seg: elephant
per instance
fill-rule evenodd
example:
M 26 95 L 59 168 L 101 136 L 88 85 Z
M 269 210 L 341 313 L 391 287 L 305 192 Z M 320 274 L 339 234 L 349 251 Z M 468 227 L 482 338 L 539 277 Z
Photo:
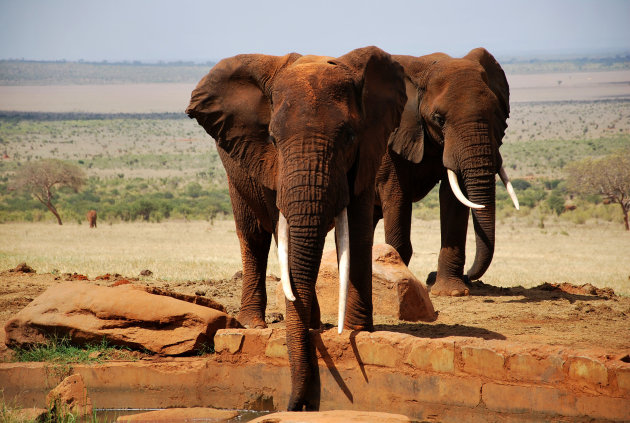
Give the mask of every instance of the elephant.
M 403 69 L 385 52 L 374 46 L 357 49 L 337 58 L 292 53 L 284 56 L 244 54 L 222 60 L 202 79 L 192 93 L 186 113 L 197 121 L 214 140 L 226 172 L 243 267 L 242 295 L 238 321 L 251 328 L 264 328 L 266 301 L 265 276 L 271 237 L 276 238 L 286 309 L 286 332 L 291 378 L 291 392 L 288 410 L 315 409 L 317 405 L 307 390 L 317 371 L 308 329 L 320 326 L 319 308 L 315 294 L 315 285 L 327 232 L 335 227 L 340 274 L 340 318 L 338 330 L 373 330 L 371 272 L 372 223 L 375 176 L 392 130 L 397 127 L 406 101 Z
M 468 281 L 480 278 L 488 268 L 493 258 L 495 242 L 495 174 L 499 173 L 517 209 L 518 199 L 504 169 L 499 151 L 505 132 L 510 111 L 508 82 L 500 65 L 485 48 L 475 48 L 462 58 L 453 58 L 441 52 L 419 57 L 393 55 L 394 59 L 404 67 L 407 99 L 399 126 L 389 137 L 387 150 L 377 174 L 374 225 L 383 217 L 386 242 L 396 249 L 405 263 L 409 263 L 413 252 L 410 238 L 412 203 L 424 198 L 439 181 L 441 243 L 436 280 L 430 291 L 434 295 L 460 296 L 469 294 Z M 476 236 L 476 254 L 474 262 L 464 278 L 466 236 L 470 207 Z
M 97 212 L 94 210 L 90 210 L 86 215 L 87 220 L 89 223 L 89 227 L 92 228 L 96 228 L 97 226 Z

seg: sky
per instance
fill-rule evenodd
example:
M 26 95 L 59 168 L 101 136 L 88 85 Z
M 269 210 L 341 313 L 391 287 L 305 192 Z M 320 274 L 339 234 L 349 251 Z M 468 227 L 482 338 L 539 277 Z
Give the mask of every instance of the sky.
M 499 58 L 514 58 L 629 54 L 630 50 L 630 0 L 620 0 L 314 0 L 307 1 L 273 0 L 255 1 L 239 0 L 0 0 L 0 59 L 113 61 L 214 61 L 241 53 L 259 53 L 281 55 L 291 52 L 337 56 L 359 47 L 375 45 L 393 54 L 421 55 L 439 51 L 461 57 L 475 47 L 483 46 Z

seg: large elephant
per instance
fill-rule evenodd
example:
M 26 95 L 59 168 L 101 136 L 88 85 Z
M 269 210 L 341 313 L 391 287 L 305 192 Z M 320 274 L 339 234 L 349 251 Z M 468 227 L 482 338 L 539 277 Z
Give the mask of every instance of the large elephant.
M 372 330 L 371 264 L 372 228 L 375 176 L 392 130 L 397 127 L 406 101 L 403 69 L 388 54 L 375 47 L 365 47 L 337 58 L 291 54 L 285 56 L 241 55 L 222 60 L 196 86 L 186 113 L 197 121 L 214 138 L 228 177 L 230 193 L 243 264 L 243 280 L 241 306 L 238 319 L 248 327 L 265 327 L 266 290 L 265 274 L 272 233 L 277 236 L 281 278 L 286 296 L 286 328 L 292 388 L 288 409 L 295 410 L 314 408 L 306 392 L 314 372 L 308 327 L 319 327 L 319 309 L 315 295 L 315 285 L 326 234 L 335 225 L 340 266 L 340 306 L 346 304 L 343 297 L 347 295 L 347 312 L 341 307 L 339 329 Z
M 466 275 L 471 279 L 479 279 L 488 268 L 493 257 L 495 242 L 495 175 L 499 173 L 518 209 L 518 201 L 503 168 L 499 151 L 505 131 L 509 114 L 509 88 L 504 72 L 493 56 L 482 47 L 470 51 L 464 58 L 453 58 L 441 52 L 420 57 L 392 56 L 405 68 L 407 99 L 399 128 L 390 136 L 388 150 L 377 173 L 375 223 L 382 217 L 384 222 L 386 241 L 397 249 L 405 263 L 409 263 L 412 253 L 410 234 L 412 203 L 421 199 L 441 180 L 440 191 L 441 247 L 435 284 L 431 289 L 432 294 L 457 296 L 468 295 L 469 291 L 464 281 L 465 247 L 469 208 L 473 209 L 473 221 L 476 237 L 476 257 Z

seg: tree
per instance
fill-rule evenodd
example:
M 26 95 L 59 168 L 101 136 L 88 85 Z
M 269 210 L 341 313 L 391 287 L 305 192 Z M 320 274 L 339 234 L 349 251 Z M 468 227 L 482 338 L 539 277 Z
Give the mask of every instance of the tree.
M 53 203 L 56 189 L 65 186 L 70 188 L 77 192 L 82 188 L 86 181 L 86 177 L 84 171 L 75 165 L 55 159 L 45 159 L 35 162 L 29 163 L 21 167 L 16 173 L 14 178 L 13 188 L 27 191 L 48 208 L 54 215 L 57 219 L 59 225 L 62 225 L 62 220 L 56 208 Z
M 565 169 L 568 175 L 567 186 L 569 190 L 581 194 L 588 195 L 597 194 L 602 196 L 604 200 L 613 203 L 617 203 L 621 206 L 626 230 L 630 231 L 628 215 L 630 208 L 630 150 L 623 150 L 617 153 L 597 159 L 589 158 L 568 165 Z

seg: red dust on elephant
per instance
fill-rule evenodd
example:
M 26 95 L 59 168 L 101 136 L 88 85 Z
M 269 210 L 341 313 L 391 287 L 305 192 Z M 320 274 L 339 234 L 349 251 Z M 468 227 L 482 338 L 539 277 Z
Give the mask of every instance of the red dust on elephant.
M 373 46 L 354 50 L 341 57 L 302 56 L 296 53 L 280 56 L 248 54 L 222 60 L 200 82 L 193 92 L 187 114 L 198 122 L 215 140 L 228 177 L 229 189 L 243 262 L 243 285 L 239 321 L 250 327 L 265 327 L 266 292 L 265 287 L 267 259 L 272 235 L 277 239 L 282 282 L 286 299 L 286 328 L 292 387 L 288 409 L 293 410 L 317 408 L 316 393 L 308 392 L 315 384 L 317 370 L 310 343 L 309 328 L 318 327 L 320 322 L 315 286 L 327 232 L 334 226 L 336 230 L 340 272 L 340 329 L 373 330 L 371 253 L 373 237 L 372 228 L 375 176 L 391 132 L 398 125 L 406 97 L 402 68 L 390 55 Z

